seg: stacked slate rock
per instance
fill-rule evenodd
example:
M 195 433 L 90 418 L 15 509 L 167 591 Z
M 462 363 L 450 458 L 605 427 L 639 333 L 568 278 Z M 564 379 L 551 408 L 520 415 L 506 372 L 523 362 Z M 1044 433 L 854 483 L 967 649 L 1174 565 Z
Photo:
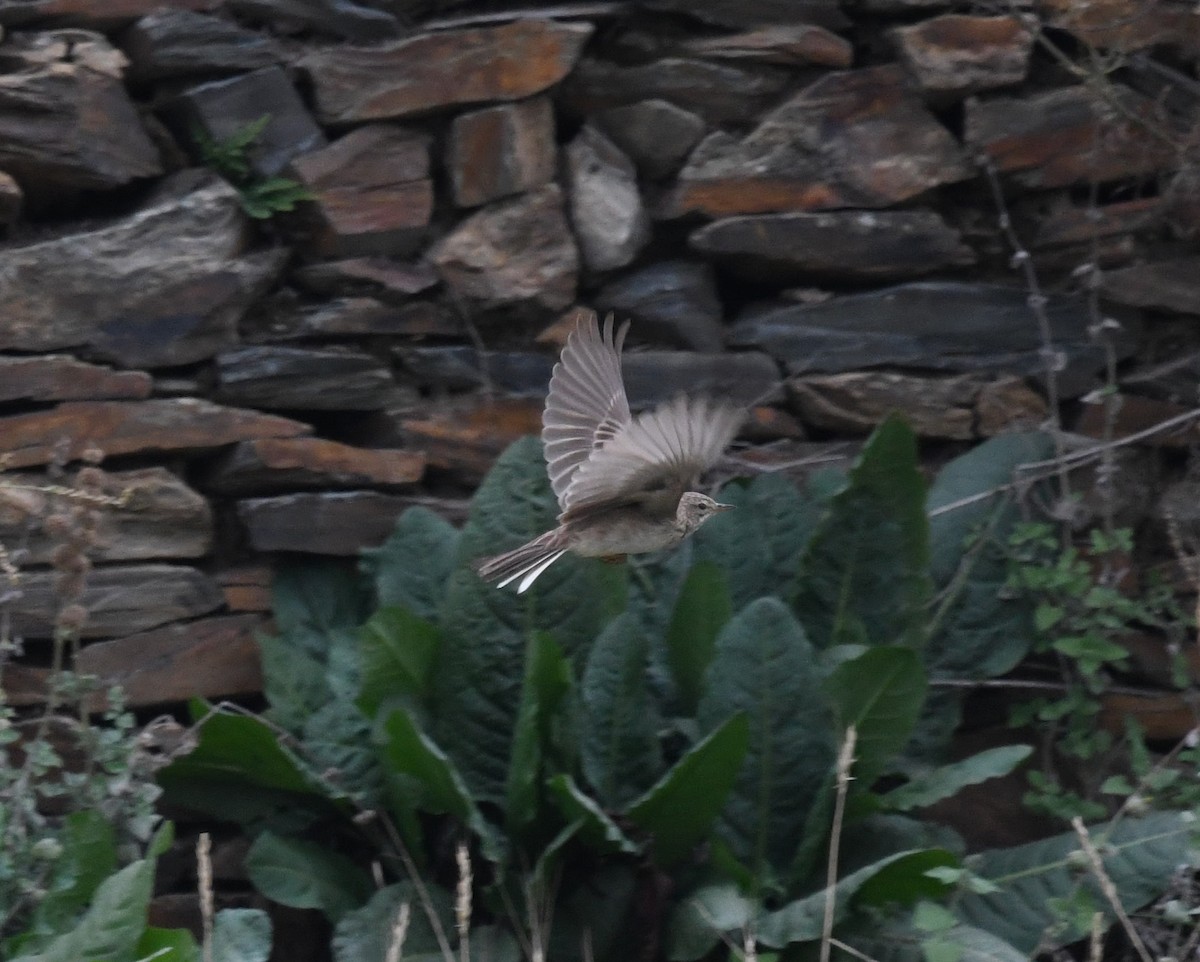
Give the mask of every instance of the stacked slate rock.
M 553 360 L 579 306 L 634 320 L 625 372 L 635 408 L 690 389 L 735 398 L 754 409 L 743 436 L 743 463 L 829 463 L 895 409 L 942 449 L 1045 421 L 1050 397 L 1081 433 L 1134 433 L 1194 406 L 1200 363 L 1200 178 L 1187 146 L 1195 142 L 1200 18 L 1193 3 L 1125 0 L 1034 0 L 1003 14 L 957 14 L 937 0 L 674 0 L 505 7 L 438 0 L 22 0 L 0 4 L 0 445 L 10 492 L 70 480 L 73 462 L 92 449 L 126 509 L 106 513 L 96 536 L 80 667 L 126 685 L 134 706 L 255 691 L 260 683 L 253 634 L 264 625 L 272 564 L 281 552 L 350 557 L 385 538 L 399 512 L 419 500 L 457 519 L 472 488 L 509 441 L 535 431 Z M 0 536 L 25 572 L 6 605 L 30 652 L 52 633 L 56 599 L 51 545 L 31 530 L 16 496 L 0 500 Z M 5 674 L 10 700 L 37 701 L 44 675 L 29 664 Z M 1089 400 L 1115 363 L 1127 395 L 1115 418 Z M 1119 64 L 1098 85 L 1063 66 L 1092 48 Z M 1145 441 L 1185 449 L 1197 439 L 1191 422 Z M 268 206 L 279 189 L 299 203 Z M 1153 496 L 1128 498 L 1144 516 Z

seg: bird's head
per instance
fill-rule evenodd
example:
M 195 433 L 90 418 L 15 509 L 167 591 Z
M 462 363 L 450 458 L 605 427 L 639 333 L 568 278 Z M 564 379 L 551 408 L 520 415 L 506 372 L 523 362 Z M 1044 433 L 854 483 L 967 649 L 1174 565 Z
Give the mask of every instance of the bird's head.
M 719 513 L 732 509 L 733 505 L 719 503 L 706 495 L 696 492 L 686 492 L 681 496 L 677 509 L 677 521 L 685 532 L 692 532 L 710 518 Z

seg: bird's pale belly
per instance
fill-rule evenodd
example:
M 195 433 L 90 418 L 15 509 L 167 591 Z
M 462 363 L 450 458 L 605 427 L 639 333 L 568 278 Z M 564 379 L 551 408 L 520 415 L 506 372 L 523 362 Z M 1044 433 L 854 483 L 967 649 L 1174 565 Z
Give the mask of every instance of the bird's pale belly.
M 617 510 L 604 513 L 586 522 L 577 522 L 577 529 L 571 531 L 570 549 L 575 553 L 587 557 L 605 557 L 652 552 L 673 546 L 682 540 L 683 534 L 672 519 L 652 518 L 639 511 Z

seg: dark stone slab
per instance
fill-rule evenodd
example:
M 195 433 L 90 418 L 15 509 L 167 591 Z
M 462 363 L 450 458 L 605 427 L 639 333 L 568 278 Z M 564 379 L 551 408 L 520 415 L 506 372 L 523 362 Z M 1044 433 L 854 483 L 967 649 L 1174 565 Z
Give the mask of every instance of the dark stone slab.
M 706 130 L 705 120 L 697 114 L 662 99 L 649 99 L 600 111 L 593 118 L 595 123 L 636 165 L 643 175 L 652 179 L 662 179 L 676 172 Z
M 377 547 L 391 535 L 397 517 L 412 503 L 407 499 L 370 491 L 350 491 L 294 494 L 239 501 L 237 508 L 239 517 L 247 532 L 251 546 L 259 552 L 283 551 L 329 555 L 355 555 L 365 547 Z
M 289 32 L 304 29 L 350 41 L 367 41 L 396 36 L 404 32 L 404 25 L 393 13 L 351 0 L 224 0 L 224 6 L 251 19 L 273 24 Z M 393 9 L 401 7 L 398 3 L 391 3 Z
M 551 355 L 516 351 L 480 351 L 468 346 L 446 346 L 424 347 L 399 347 L 396 352 L 403 366 L 407 380 L 423 388 L 441 392 L 453 392 L 489 387 L 510 396 L 543 398 L 547 391 L 554 361 Z
M 5 438 L 6 466 L 16 468 L 50 463 L 62 457 L 76 461 L 88 449 L 98 449 L 106 457 L 148 452 L 205 450 L 248 439 L 267 437 L 291 437 L 309 433 L 312 428 L 299 422 L 259 412 L 225 407 L 191 397 L 137 401 L 68 402 L 52 409 L 0 418 L 0 437 Z
M 242 325 L 243 335 L 248 343 L 272 343 L 359 335 L 460 337 L 465 333 L 461 320 L 440 304 L 412 299 L 403 306 L 389 304 L 371 297 L 346 297 L 284 311 L 275 311 Z
M 461 114 L 452 121 L 446 152 L 446 162 L 455 203 L 463 207 L 471 207 L 538 187 L 554 179 L 557 156 L 554 116 L 550 100 L 546 97 L 536 97 L 517 103 L 500 105 Z
M 477 485 L 507 446 L 520 437 L 540 434 L 541 428 L 542 398 L 482 398 L 476 394 L 462 398 L 442 399 L 423 406 L 419 414 L 398 419 L 397 432 L 403 444 L 422 450 L 427 456 L 429 467 L 457 482 L 467 485 Z
M 81 631 L 82 638 L 118 637 L 153 628 L 171 622 L 208 614 L 221 606 L 223 599 L 218 585 L 205 574 L 191 567 L 165 564 L 129 564 L 98 567 L 89 572 L 83 595 L 79 602 L 90 614 Z M 59 576 L 51 571 L 23 571 L 19 595 L 9 604 L 12 634 L 31 639 L 47 639 L 53 636 L 55 615 L 61 603 L 55 585 Z
M 815 24 L 834 30 L 849 27 L 850 23 L 837 0 L 755 0 L 751 3 L 744 0 L 643 0 L 643 5 L 650 9 L 674 12 L 693 17 L 700 21 L 722 27 L 743 28 L 780 24 Z
M 257 70 L 278 63 L 282 58 L 279 48 L 270 38 L 223 18 L 184 9 L 161 8 L 137 21 L 120 36 L 120 43 L 130 61 L 130 77 L 141 82 L 184 76 L 226 74 Z
M 0 75 L 0 168 L 13 177 L 27 194 L 45 198 L 61 190 L 109 189 L 163 173 L 159 152 L 147 134 L 120 78 L 124 58 L 99 35 L 58 31 L 6 43 L 4 52 L 13 59 L 10 67 Z
M 765 354 L 756 352 L 705 354 L 693 352 L 652 350 L 629 352 L 624 355 L 622 365 L 626 389 L 631 406 L 640 409 L 666 401 L 680 394 L 716 397 L 747 405 L 776 402 L 782 398 L 782 383 L 778 364 Z
M 19 219 L 24 205 L 24 193 L 16 180 L 6 172 L 0 171 L 0 227 L 5 227 L 11 225 Z
M 662 261 L 616 279 L 604 286 L 593 299 L 598 310 L 615 312 L 619 318 L 632 318 L 637 336 L 666 340 L 671 344 L 699 351 L 720 351 L 723 344 L 722 310 L 712 269 L 708 265 L 684 261 Z
M 432 265 L 425 261 L 409 262 L 380 257 L 364 257 L 310 264 L 295 269 L 291 275 L 298 285 L 318 294 L 371 293 L 383 299 L 407 304 L 411 295 L 426 291 L 438 284 L 438 276 Z
M 723 131 L 708 135 L 693 151 L 663 212 L 672 217 L 696 210 L 711 216 L 782 211 L 807 211 L 844 207 L 877 207 L 894 205 L 939 185 L 964 179 L 974 174 L 957 141 L 905 86 L 901 67 L 892 65 L 827 74 L 766 115 L 755 129 L 741 139 Z
M 1200 256 L 1184 256 L 1138 264 L 1104 273 L 1102 290 L 1105 298 L 1115 302 L 1134 306 L 1159 308 L 1186 314 L 1200 314 Z
M 590 24 L 562 23 L 549 20 L 519 20 L 498 26 L 418 34 L 389 44 L 355 47 L 334 47 L 312 50 L 297 63 L 312 79 L 318 114 L 324 123 L 339 124 L 406 117 L 456 105 L 522 99 L 539 93 L 558 82 L 572 68 L 593 28 Z
M 423 134 L 385 123 L 358 128 L 330 145 L 293 160 L 289 171 L 311 194 L 295 220 L 307 226 L 302 242 L 309 252 L 324 257 L 344 257 L 409 254 L 420 244 L 433 209 L 433 187 L 429 175 L 429 137 Z
M 194 131 L 198 130 L 210 140 L 219 143 L 229 140 L 265 117 L 270 118 L 245 154 L 254 173 L 263 178 L 278 175 L 292 159 L 326 144 L 325 135 L 316 123 L 285 72 L 276 65 L 253 72 L 190 87 L 163 108 L 163 116 L 182 142 L 194 144 L 196 160 L 203 160 L 202 152 L 194 142 Z
M 42 351 L 87 345 L 93 354 L 126 366 L 180 365 L 204 359 L 236 341 L 237 322 L 250 304 L 282 268 L 285 251 L 246 253 L 251 237 L 236 191 L 223 182 L 214 182 L 188 195 L 169 198 L 112 225 L 47 241 L 0 250 L 0 349 Z
M 390 370 L 372 355 L 349 351 L 307 349 L 278 346 L 254 346 L 227 352 L 216 357 L 216 396 L 227 402 L 273 409 L 322 410 L 367 410 L 381 408 L 386 404 L 393 384 Z
M 565 173 L 571 218 L 583 263 L 588 270 L 599 273 L 629 264 L 650 238 L 650 222 L 642 201 L 634 165 L 605 135 L 590 125 L 584 127 L 566 149 Z
M 689 246 L 740 275 L 756 281 L 793 282 L 809 280 L 852 281 L 914 277 L 947 268 L 972 264 L 976 258 L 959 234 L 932 210 L 906 210 L 902 211 L 839 211 L 736 216 L 716 221 L 690 234 Z
M 319 438 L 293 438 L 289 439 L 264 439 L 242 442 L 221 457 L 205 477 L 205 486 L 222 493 L 239 495 L 272 493 L 286 490 L 408 486 L 420 480 L 424 472 L 425 458 L 420 452 L 390 449 L 364 449 Z
M 76 671 L 98 676 L 104 691 L 119 684 L 128 707 L 141 708 L 200 697 L 210 699 L 259 693 L 263 685 L 257 636 L 268 629 L 267 620 L 259 615 L 243 614 L 205 618 L 183 624 L 171 625 L 109 641 L 84 646 L 76 660 Z M 100 710 L 102 706 L 99 696 L 89 709 Z
M 1142 119 L 1156 116 L 1155 103 L 1116 82 L 1107 84 L 1102 97 L 1081 86 L 1050 90 L 1024 98 L 1002 97 L 969 100 L 966 108 L 965 140 L 987 154 L 1001 172 L 1012 172 L 1018 184 L 1040 189 L 1091 181 L 1098 182 L 1151 174 L 1172 168 L 1177 159 L 1175 148 L 1161 138 L 1147 135 Z
M 0 25 L 15 26 L 41 21 L 65 26 L 107 29 L 133 21 L 163 6 L 162 0 L 6 0 L 0 7 Z M 213 8 L 219 0 L 171 0 L 174 7 L 201 11 Z
M 564 213 L 562 193 L 557 184 L 549 184 L 527 194 L 488 205 L 467 218 L 433 248 L 429 258 L 453 295 L 484 308 L 525 303 L 552 310 L 562 309 L 574 301 L 579 261 L 576 246 Z
M 791 374 L 846 371 L 861 368 L 894 365 L 962 372 L 991 370 L 1034 375 L 1046 369 L 1036 321 L 1023 288 L 978 283 L 916 282 L 867 293 L 839 296 L 820 303 L 792 305 L 750 313 L 731 327 L 728 341 L 735 346 L 760 348 L 779 360 Z M 1059 295 L 1050 296 L 1046 306 L 1056 349 L 1062 353 L 1065 367 L 1059 374 L 1060 388 L 1070 397 L 1091 388 L 1093 375 L 1104 367 L 1104 352 L 1087 333 L 1091 320 L 1084 298 Z M 1135 332 L 1126 327 L 1115 340 L 1119 356 L 1127 356 L 1136 344 Z
M 690 55 L 735 61 L 775 64 L 791 67 L 814 65 L 843 69 L 853 66 L 853 44 L 823 27 L 805 23 L 768 24 L 755 30 L 729 35 L 694 39 L 683 42 L 683 49 Z
M 779 68 L 753 65 L 739 66 L 694 58 L 668 57 L 650 63 L 629 65 L 591 58 L 584 58 L 560 88 L 560 100 L 573 112 L 585 116 L 610 108 L 652 99 L 661 99 L 694 113 L 713 123 L 751 120 L 782 93 L 788 82 L 788 74 Z

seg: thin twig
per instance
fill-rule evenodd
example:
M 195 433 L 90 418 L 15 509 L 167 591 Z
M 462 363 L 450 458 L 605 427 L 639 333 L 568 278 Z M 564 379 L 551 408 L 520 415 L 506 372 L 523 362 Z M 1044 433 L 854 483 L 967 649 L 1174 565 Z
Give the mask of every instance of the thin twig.
M 472 913 L 472 896 L 473 876 L 468 847 L 464 842 L 459 842 L 456 851 L 456 861 L 459 875 L 456 890 L 455 910 L 457 931 L 459 938 L 460 962 L 469 962 L 470 956 L 469 936 Z
M 836 889 L 840 840 L 846 798 L 850 781 L 858 730 L 851 724 L 846 731 L 843 743 L 837 759 L 837 780 L 835 804 L 827 864 L 826 888 L 820 954 L 820 962 L 829 962 L 832 944 L 832 934 L 836 903 Z
M 412 857 L 398 832 L 387 817 L 380 819 L 393 845 L 403 862 L 406 871 L 415 888 L 423 910 L 429 922 L 442 955 L 446 962 L 457 962 L 444 929 L 416 865 Z
M 211 839 L 209 833 L 201 832 L 196 844 L 196 852 L 198 876 L 198 888 L 201 912 L 203 940 L 202 950 L 204 962 L 213 962 L 214 899 L 211 856 Z
M 876 962 L 875 959 L 850 945 L 838 939 L 831 937 L 829 941 L 834 946 L 856 958 L 865 962 Z
M 1100 856 L 1081 817 L 1074 816 L 1071 823 L 1080 841 L 1082 851 L 1087 857 L 1099 886 L 1115 912 L 1130 942 L 1142 962 L 1154 962 L 1126 912 L 1115 886 L 1107 872 Z

